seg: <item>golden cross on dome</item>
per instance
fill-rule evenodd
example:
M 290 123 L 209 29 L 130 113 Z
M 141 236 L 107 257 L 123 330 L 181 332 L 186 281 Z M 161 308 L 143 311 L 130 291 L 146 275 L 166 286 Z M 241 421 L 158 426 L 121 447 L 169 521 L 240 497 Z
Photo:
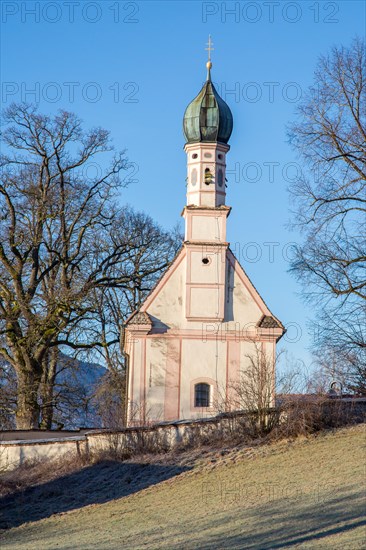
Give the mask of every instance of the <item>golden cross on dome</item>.
M 208 52 L 208 62 L 211 62 L 211 51 L 213 51 L 214 50 L 213 45 L 213 43 L 211 39 L 211 35 L 209 35 L 208 42 L 206 45 L 209 47 L 205 48 Z

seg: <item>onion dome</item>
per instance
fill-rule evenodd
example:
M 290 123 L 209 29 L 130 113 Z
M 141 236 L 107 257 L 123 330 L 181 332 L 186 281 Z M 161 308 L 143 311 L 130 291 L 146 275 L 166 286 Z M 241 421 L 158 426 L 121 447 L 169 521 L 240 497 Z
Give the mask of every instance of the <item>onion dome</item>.
M 231 111 L 229 107 L 219 95 L 211 80 L 210 70 L 212 66 L 211 60 L 207 62 L 207 79 L 201 90 L 197 96 L 187 107 L 184 115 L 183 124 L 183 130 L 187 143 L 208 142 L 218 142 L 227 144 L 231 135 L 233 127 L 233 119 Z

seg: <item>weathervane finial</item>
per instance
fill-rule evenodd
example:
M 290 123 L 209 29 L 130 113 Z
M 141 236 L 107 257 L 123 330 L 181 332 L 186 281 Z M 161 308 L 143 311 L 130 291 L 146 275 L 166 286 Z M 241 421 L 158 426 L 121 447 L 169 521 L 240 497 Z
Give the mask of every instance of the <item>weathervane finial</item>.
M 209 35 L 207 46 L 207 48 L 205 48 L 208 52 L 208 60 L 206 64 L 207 70 L 207 80 L 210 80 L 211 78 L 210 71 L 212 67 L 211 56 L 211 51 L 213 51 L 214 50 L 213 45 L 213 43 L 211 39 L 211 35 Z

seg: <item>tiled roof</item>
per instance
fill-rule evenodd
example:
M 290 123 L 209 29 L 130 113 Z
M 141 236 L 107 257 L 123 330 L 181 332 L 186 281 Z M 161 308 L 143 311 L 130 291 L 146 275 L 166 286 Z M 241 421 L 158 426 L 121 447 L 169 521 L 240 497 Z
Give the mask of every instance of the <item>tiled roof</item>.
M 126 324 L 145 325 L 153 325 L 149 316 L 146 312 L 136 311 L 129 319 Z
M 263 316 L 259 323 L 258 322 L 258 327 L 263 328 L 281 328 L 280 324 L 271 316 Z

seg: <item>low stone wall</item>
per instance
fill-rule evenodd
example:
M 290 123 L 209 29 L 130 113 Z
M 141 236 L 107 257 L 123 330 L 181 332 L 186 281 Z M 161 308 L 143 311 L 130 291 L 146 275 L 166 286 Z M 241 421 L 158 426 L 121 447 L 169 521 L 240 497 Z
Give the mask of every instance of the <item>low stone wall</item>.
M 248 411 L 222 414 L 212 418 L 164 423 L 140 427 L 131 427 L 119 430 L 95 430 L 65 433 L 61 432 L 48 432 L 45 437 L 41 438 L 42 432 L 29 431 L 26 438 L 24 432 L 20 432 L 25 439 L 9 440 L 9 432 L 0 433 L 0 471 L 14 469 L 27 461 L 36 460 L 49 460 L 64 456 L 93 455 L 105 451 L 128 456 L 138 452 L 166 451 L 180 445 L 185 446 L 193 443 L 197 440 L 210 442 L 214 438 L 225 437 L 235 433 L 246 420 Z M 346 413 L 346 421 L 366 422 L 366 398 L 361 399 L 327 400 L 321 401 L 324 412 L 328 412 L 330 417 L 337 419 L 340 413 Z M 301 403 L 297 402 L 295 406 L 301 409 Z M 284 415 L 286 421 L 286 413 L 280 413 Z M 269 412 L 275 412 L 275 408 Z
M 97 453 L 106 450 L 122 454 L 130 455 L 138 452 L 167 451 L 179 445 L 183 446 L 193 443 L 196 438 L 207 439 L 208 443 L 213 435 L 226 434 L 233 428 L 233 417 L 235 420 L 235 426 L 240 417 L 247 415 L 245 413 L 241 413 L 229 418 L 222 416 L 191 421 L 182 421 L 171 423 L 166 423 L 156 424 L 149 427 L 132 427 L 117 431 L 107 430 L 96 432 L 86 434 L 88 445 L 88 449 L 90 453 Z
M 236 413 L 231 415 L 224 415 L 206 419 L 172 422 L 140 427 L 131 427 L 119 430 L 102 430 L 82 431 L 76 435 L 72 433 L 62 437 L 62 432 L 47 433 L 46 438 L 41 438 L 42 431 L 22 433 L 23 439 L 17 439 L 9 440 L 9 433 L 4 432 L 2 436 L 0 431 L 0 471 L 13 469 L 23 464 L 27 461 L 38 460 L 47 460 L 68 456 L 85 454 L 90 455 L 97 454 L 105 451 L 128 456 L 138 452 L 168 451 L 178 445 L 184 445 L 192 443 L 197 438 L 210 440 L 211 436 L 226 433 L 234 429 L 241 417 L 248 413 Z M 11 432 L 16 436 L 16 432 Z
M 62 439 L 77 436 L 83 435 L 88 432 L 97 430 L 99 431 L 101 429 L 91 428 L 79 428 L 81 429 L 67 430 L 44 430 L 40 429 L 28 430 L 12 430 L 0 431 L 0 442 L 17 441 L 27 441 L 57 439 Z
M 0 471 L 8 470 L 16 468 L 27 461 L 42 460 L 50 460 L 61 457 L 66 454 L 69 456 L 75 455 L 76 456 L 86 452 L 87 442 L 85 436 L 79 436 L 48 439 L 18 440 L 12 441 L 0 442 Z

